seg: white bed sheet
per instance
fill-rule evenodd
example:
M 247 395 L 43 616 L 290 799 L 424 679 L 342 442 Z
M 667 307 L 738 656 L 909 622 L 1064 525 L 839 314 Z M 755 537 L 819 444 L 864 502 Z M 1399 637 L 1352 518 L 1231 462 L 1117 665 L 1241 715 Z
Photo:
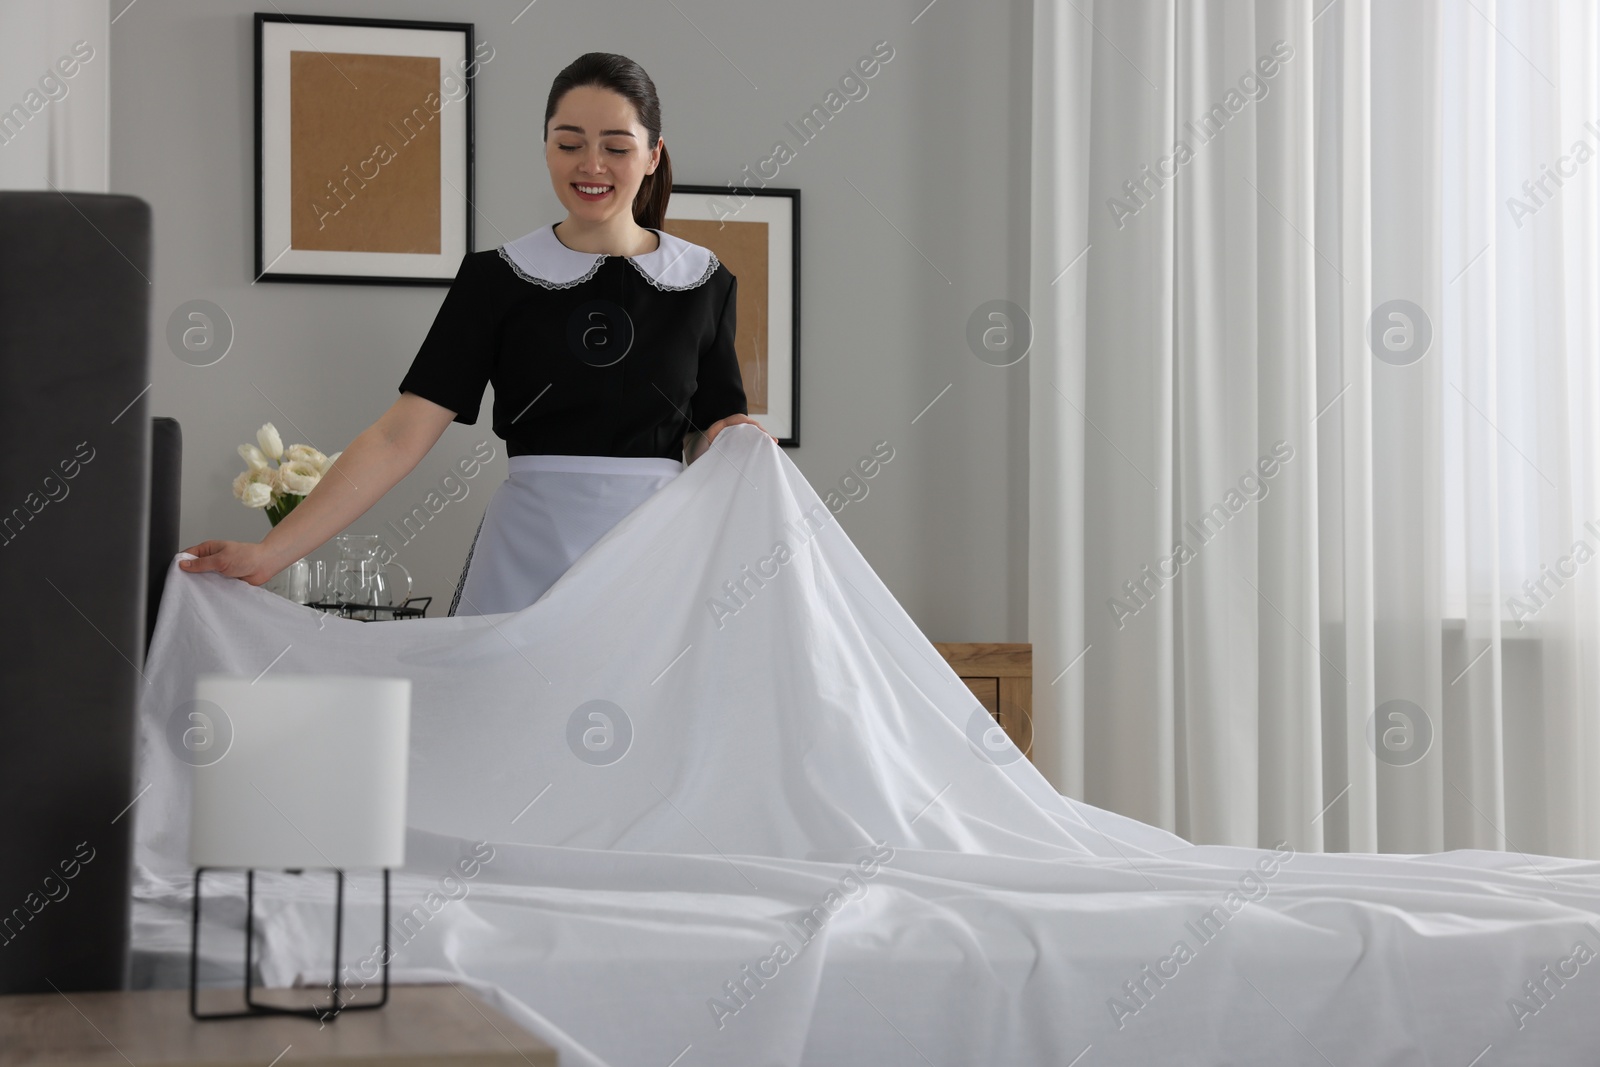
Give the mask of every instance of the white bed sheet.
M 423 908 L 394 960 L 394 981 L 448 979 L 480 988 L 575 1064 L 1324 1064 L 1586 1064 L 1600 1044 L 1600 863 L 1463 850 L 1435 856 L 1336 855 L 1190 845 L 1170 833 L 1057 795 L 1032 765 L 985 728 L 982 709 L 878 579 L 789 458 L 757 428 L 733 426 L 704 457 L 603 536 L 534 606 L 514 614 L 374 625 L 327 618 L 244 583 L 170 568 L 142 703 L 136 895 L 147 921 L 136 926 L 135 950 L 157 951 L 161 917 L 188 922 L 187 770 L 168 742 L 169 722 L 203 671 L 392 674 L 414 682 L 407 866 L 394 880 L 396 913 Z M 268 983 L 323 982 L 331 930 L 326 878 L 277 876 L 258 905 Z M 632 727 L 625 754 L 609 764 L 568 740 L 575 713 L 610 700 Z M 368 957 L 378 929 L 374 878 L 352 882 L 346 954 Z M 809 913 L 817 933 L 803 941 L 793 924 Z

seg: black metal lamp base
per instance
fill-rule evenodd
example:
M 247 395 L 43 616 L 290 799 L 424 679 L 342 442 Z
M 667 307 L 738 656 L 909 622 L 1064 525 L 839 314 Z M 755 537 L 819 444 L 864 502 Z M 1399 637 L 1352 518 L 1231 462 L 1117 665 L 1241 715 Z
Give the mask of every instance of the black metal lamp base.
M 387 1003 L 389 991 L 389 968 L 390 870 L 384 867 L 382 970 L 382 995 L 376 1002 L 360 1004 L 341 1003 L 340 958 L 343 912 L 344 872 L 337 868 L 331 996 L 328 1005 L 297 1008 L 257 1002 L 253 998 L 253 919 L 254 869 L 247 869 L 247 899 L 245 971 L 244 988 L 246 1011 L 200 1013 L 197 1004 L 198 949 L 201 907 L 201 878 L 206 868 L 196 868 L 193 898 L 189 992 L 190 1014 L 198 1021 L 255 1017 L 263 1015 L 287 1015 L 313 1018 L 323 1022 L 335 1020 L 342 1011 L 378 1009 Z

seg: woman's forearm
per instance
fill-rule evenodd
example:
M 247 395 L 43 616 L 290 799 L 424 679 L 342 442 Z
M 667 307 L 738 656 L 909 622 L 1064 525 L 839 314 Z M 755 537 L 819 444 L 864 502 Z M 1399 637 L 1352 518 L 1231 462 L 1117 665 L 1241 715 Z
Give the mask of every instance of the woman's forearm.
M 323 476 L 315 488 L 261 540 L 282 567 L 316 550 L 360 516 L 416 466 L 418 459 L 389 440 L 380 425 L 373 425 L 356 437 Z

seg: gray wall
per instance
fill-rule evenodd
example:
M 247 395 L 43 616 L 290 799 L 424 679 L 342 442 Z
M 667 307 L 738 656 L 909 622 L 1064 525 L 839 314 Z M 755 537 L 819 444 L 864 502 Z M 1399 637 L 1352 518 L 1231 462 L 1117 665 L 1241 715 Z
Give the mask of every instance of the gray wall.
M 344 2 L 287 7 L 286 12 L 470 21 L 495 54 L 479 74 L 476 103 L 476 247 L 488 248 L 563 217 L 543 161 L 540 126 L 551 78 L 583 51 L 617 51 L 637 59 L 657 82 L 676 182 L 724 186 L 790 136 L 784 124 L 806 113 L 877 40 L 889 41 L 895 56 L 772 183 L 802 189 L 802 446 L 787 453 L 821 493 L 885 438 L 896 454 L 838 521 L 931 640 L 1026 640 L 1026 361 L 1001 369 L 977 360 L 966 344 L 967 318 L 980 303 L 1000 297 L 1026 303 L 1031 6 L 1024 0 L 983 4 L 826 0 L 806 4 L 687 0 L 658 4 L 539 0 L 512 23 L 520 4 L 506 1 Z M 151 330 L 153 377 L 150 411 L 180 419 L 185 437 L 182 544 L 213 538 L 259 541 L 268 522 L 232 499 L 229 482 L 242 467 L 234 448 L 270 419 L 289 441 L 336 452 L 387 408 L 444 295 L 442 288 L 251 283 L 253 254 L 252 11 L 273 8 L 238 0 L 111 0 L 111 190 L 147 198 L 155 218 Z M 490 441 L 498 458 L 399 555 L 443 615 L 478 517 L 505 470 L 503 443 L 490 431 L 490 396 L 475 427 L 453 425 L 417 469 L 350 529 L 367 533 L 410 510 L 478 441 Z M 191 367 L 168 350 L 165 321 L 189 299 L 212 300 L 230 315 L 237 334 L 230 354 L 211 367 Z

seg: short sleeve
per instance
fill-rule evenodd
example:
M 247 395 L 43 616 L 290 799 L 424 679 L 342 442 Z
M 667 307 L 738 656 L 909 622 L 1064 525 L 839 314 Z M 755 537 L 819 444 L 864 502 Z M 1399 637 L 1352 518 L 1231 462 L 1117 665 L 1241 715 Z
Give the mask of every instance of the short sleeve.
M 478 253 L 467 253 L 414 360 L 398 387 L 401 393 L 411 392 L 455 412 L 454 422 L 474 425 L 493 367 L 499 318 L 492 301 L 493 288 L 484 274 L 488 258 Z
M 718 317 L 718 326 L 710 345 L 701 352 L 696 389 L 691 398 L 691 418 L 694 430 L 701 430 L 731 414 L 747 414 L 747 401 L 735 347 L 736 335 L 737 278 L 730 274 L 730 284 Z

